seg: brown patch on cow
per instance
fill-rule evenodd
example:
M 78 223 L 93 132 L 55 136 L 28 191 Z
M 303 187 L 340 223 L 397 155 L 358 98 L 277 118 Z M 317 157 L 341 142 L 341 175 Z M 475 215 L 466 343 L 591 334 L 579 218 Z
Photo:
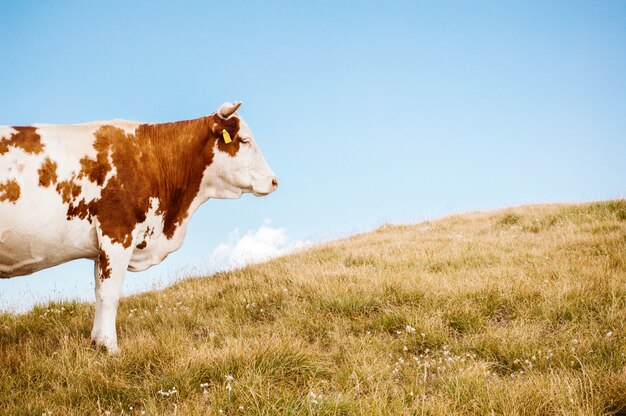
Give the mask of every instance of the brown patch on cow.
M 68 203 L 74 203 L 81 192 L 81 186 L 77 184 L 73 181 L 60 181 L 62 182 L 57 183 L 56 188 L 57 193 L 61 195 L 63 202 Z
M 98 261 L 99 274 L 99 278 L 102 280 L 109 278 L 111 275 L 112 270 L 111 270 L 109 258 L 108 254 L 102 250 L 99 250 Z
M 136 246 L 137 249 L 144 249 L 147 245 L 148 240 L 154 233 L 154 228 L 152 227 L 147 227 L 143 234 L 142 241 L 138 244 Z
M 8 201 L 14 204 L 16 203 L 20 196 L 20 187 L 17 181 L 13 179 L 0 184 L 0 202 Z
M 122 129 L 109 125 L 102 126 L 95 133 L 94 147 L 97 153 L 95 159 L 86 157 L 81 160 L 81 169 L 72 180 L 57 184 L 57 190 L 69 207 L 67 213 L 68 219 L 77 218 L 92 220 L 96 216 L 103 234 L 109 237 L 113 243 L 119 243 L 126 247 L 132 245 L 132 232 L 136 225 L 145 221 L 153 198 L 158 201 L 157 215 L 162 215 L 164 222 L 163 232 L 168 239 L 173 236 L 177 228 L 188 215 L 189 207 L 199 191 L 204 170 L 213 162 L 215 141 L 218 140 L 218 149 L 234 157 L 239 149 L 239 118 L 231 117 L 225 120 L 214 114 L 199 119 L 163 124 L 142 124 L 131 134 L 126 134 Z M 84 199 L 77 201 L 80 190 L 75 194 L 75 180 L 85 178 L 103 187 L 99 198 L 86 203 Z M 226 144 L 221 140 L 223 128 L 234 138 L 230 144 Z M 107 175 L 114 167 L 117 172 L 104 184 Z
M 111 126 L 104 126 L 98 131 L 101 133 L 96 135 L 96 140 L 94 144 L 94 148 L 97 152 L 96 160 L 88 157 L 84 157 L 80 160 L 81 168 L 78 178 L 86 177 L 92 182 L 94 182 L 98 185 L 103 185 L 105 179 L 107 174 L 111 169 L 111 166 L 109 162 L 109 152 L 110 144 L 112 139 L 111 134 L 115 135 L 119 129 Z
M 0 141 L 0 156 L 8 152 L 10 147 L 19 148 L 23 149 L 26 153 L 37 154 L 42 152 L 44 146 L 38 133 L 36 127 L 28 126 L 20 126 L 12 128 L 18 132 L 12 134 L 10 138 L 3 138 Z
M 53 161 L 49 158 L 46 158 L 38 171 L 39 177 L 39 185 L 43 187 L 47 187 L 57 182 L 57 163 Z

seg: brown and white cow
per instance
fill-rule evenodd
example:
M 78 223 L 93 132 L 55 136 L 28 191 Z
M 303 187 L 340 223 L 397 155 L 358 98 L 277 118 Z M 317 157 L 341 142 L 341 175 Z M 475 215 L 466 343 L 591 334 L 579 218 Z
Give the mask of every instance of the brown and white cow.
M 278 182 L 254 141 L 252 132 L 236 111 L 240 105 L 226 103 L 215 113 L 198 119 L 160 124 L 152 124 L 119 120 L 72 125 L 36 125 L 25 127 L 0 127 L 0 277 L 6 278 L 27 274 L 78 258 L 86 258 L 95 260 L 95 316 L 91 337 L 94 343 L 106 347 L 109 352 L 117 352 L 116 316 L 126 270 L 142 271 L 158 263 L 182 245 L 190 217 L 208 198 L 237 198 L 248 191 L 258 196 L 267 195 L 277 188 Z

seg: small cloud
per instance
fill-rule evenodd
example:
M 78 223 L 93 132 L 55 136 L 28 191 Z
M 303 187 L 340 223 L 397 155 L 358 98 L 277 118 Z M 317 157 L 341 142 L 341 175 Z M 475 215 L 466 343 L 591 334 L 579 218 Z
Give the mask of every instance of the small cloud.
M 210 269 L 219 270 L 226 270 L 245 266 L 249 264 L 262 262 L 272 258 L 280 256 L 311 245 L 310 241 L 292 240 L 288 237 L 286 228 L 275 228 L 271 226 L 271 221 L 266 219 L 260 227 L 256 230 L 249 230 L 242 237 L 239 228 L 232 231 L 229 235 L 228 242 L 220 243 L 209 256 L 208 260 Z

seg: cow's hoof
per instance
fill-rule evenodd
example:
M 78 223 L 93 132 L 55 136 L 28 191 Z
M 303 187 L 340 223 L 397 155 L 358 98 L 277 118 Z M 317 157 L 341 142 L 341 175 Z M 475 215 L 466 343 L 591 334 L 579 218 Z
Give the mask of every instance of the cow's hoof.
M 106 346 L 107 352 L 110 355 L 115 355 L 120 353 L 121 351 L 121 349 L 116 345 L 112 346 Z
M 99 349 L 100 348 L 106 349 L 107 353 L 111 355 L 119 353 L 121 351 L 117 344 L 116 343 L 108 342 L 105 340 L 92 339 L 91 344 L 95 347 Z

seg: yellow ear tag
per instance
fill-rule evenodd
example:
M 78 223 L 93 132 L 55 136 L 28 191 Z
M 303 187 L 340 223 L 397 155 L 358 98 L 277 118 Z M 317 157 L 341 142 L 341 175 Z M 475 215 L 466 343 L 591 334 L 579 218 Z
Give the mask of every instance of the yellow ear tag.
M 230 143 L 232 141 L 230 136 L 228 132 L 224 129 L 223 128 L 222 135 L 223 133 L 224 142 L 226 143 Z

